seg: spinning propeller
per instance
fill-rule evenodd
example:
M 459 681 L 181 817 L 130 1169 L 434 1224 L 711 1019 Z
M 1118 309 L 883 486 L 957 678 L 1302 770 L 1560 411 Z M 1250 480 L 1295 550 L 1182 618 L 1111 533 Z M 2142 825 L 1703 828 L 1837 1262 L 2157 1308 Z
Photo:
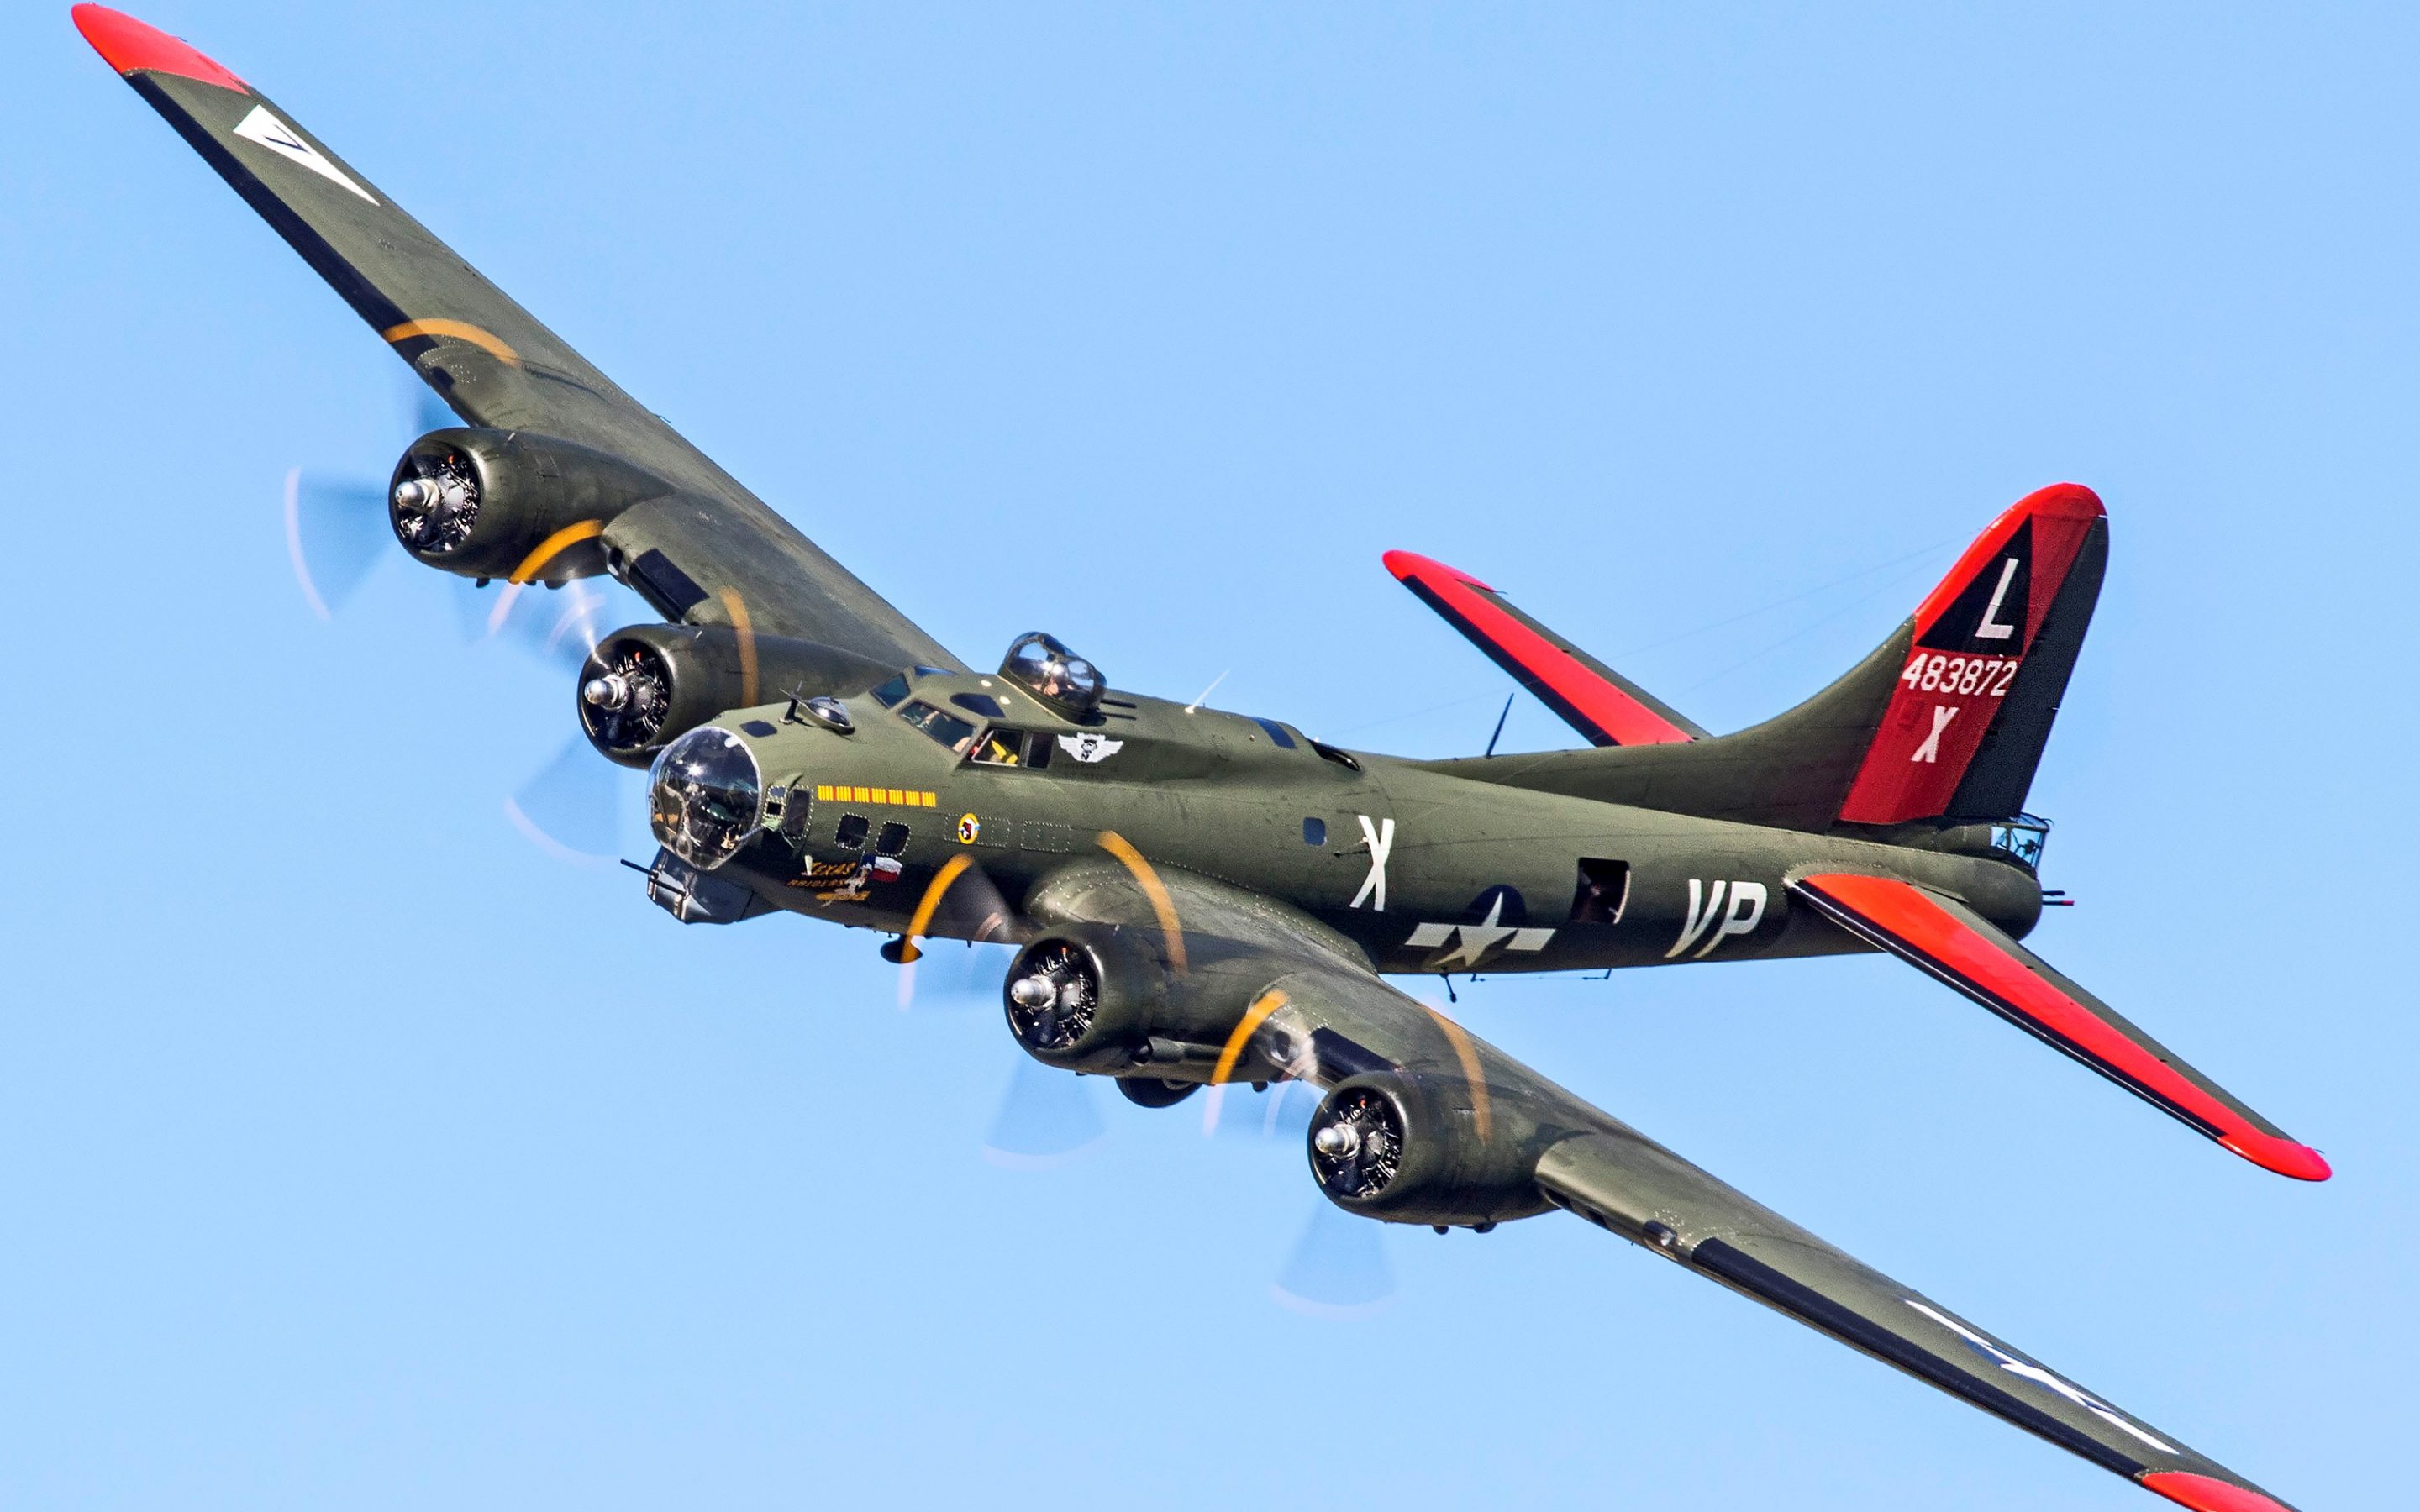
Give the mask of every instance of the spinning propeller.
M 927 887 L 905 934 L 884 952 L 901 964 L 900 1007 L 937 998 L 1003 1004 L 1020 1039 L 1048 1044 L 1081 1034 L 1094 1007 L 1089 978 L 1077 962 L 1045 954 L 1024 963 L 1025 974 L 1014 984 L 1003 980 L 1013 958 L 993 948 L 916 943 L 939 922 L 1005 940 L 1014 912 L 980 867 L 963 854 L 945 865 Z M 1388 1303 L 1396 1291 L 1379 1225 L 1344 1212 L 1314 1193 L 1308 1222 L 1283 1260 L 1270 1291 L 1280 1304 L 1309 1316 L 1343 1319 L 1369 1316 Z M 986 1161 L 1012 1169 L 1045 1169 L 1066 1164 L 1099 1143 L 1109 1131 L 1101 1107 L 1100 1077 L 1070 1074 L 1020 1054 L 984 1144 Z M 1202 1135 L 1303 1149 L 1322 1093 L 1310 1083 L 1283 1080 L 1263 1086 L 1221 1079 L 1189 1095 L 1200 1100 Z M 1183 927 L 1174 897 L 1138 851 L 1111 833 L 1099 842 L 1132 873 L 1151 905 L 1171 963 L 1186 961 Z M 1148 1106 L 1172 1105 L 1153 1083 L 1145 1096 L 1131 1096 L 1135 1083 L 1120 1083 L 1129 1101 Z M 1238 1034 L 1238 1042 L 1267 1015 L 1257 1004 Z M 1222 1075 L 1235 1064 L 1232 1054 L 1218 1068 Z
M 387 486 L 377 478 L 322 473 L 297 467 L 287 472 L 283 492 L 284 528 L 290 563 L 305 603 L 321 621 L 333 621 L 396 547 Z M 574 579 L 559 591 L 502 581 L 482 589 L 472 580 L 445 573 L 442 578 L 454 623 L 466 643 L 506 643 L 568 674 L 575 673 L 602 635 L 622 625 L 656 617 L 638 598 L 609 579 Z M 516 829 L 558 859 L 599 864 L 618 855 L 626 780 L 578 735 L 503 803 L 506 817 Z M 414 384 L 410 419 L 414 436 L 456 423 L 454 415 L 432 392 Z

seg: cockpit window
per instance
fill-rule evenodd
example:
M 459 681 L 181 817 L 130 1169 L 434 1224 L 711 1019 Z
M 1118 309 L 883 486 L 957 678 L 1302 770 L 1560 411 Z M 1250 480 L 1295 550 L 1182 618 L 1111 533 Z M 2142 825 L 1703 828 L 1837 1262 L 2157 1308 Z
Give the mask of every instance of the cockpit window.
M 895 707 L 907 697 L 909 686 L 907 674 L 901 673 L 873 689 L 871 695 L 887 707 Z
M 1053 738 L 1047 732 L 1023 732 L 996 728 L 985 730 L 979 737 L 970 759 L 975 764 L 1002 766 L 1017 766 L 1039 770 L 1048 765 Z
M 976 727 L 967 721 L 919 700 L 899 706 L 898 713 L 907 722 L 958 754 L 965 754 L 972 745 L 976 734 Z
M 742 739 L 727 731 L 708 725 L 688 733 L 664 748 L 654 763 L 650 787 L 650 825 L 656 838 L 678 858 L 708 871 L 729 859 L 760 825 L 763 810 L 763 788 L 754 758 Z
M 1078 716 L 1093 714 L 1100 704 L 1105 688 L 1104 681 L 1094 665 L 1076 655 L 1053 637 L 1041 632 L 1030 632 L 1013 642 L 1001 666 L 1001 673 L 1046 701 Z

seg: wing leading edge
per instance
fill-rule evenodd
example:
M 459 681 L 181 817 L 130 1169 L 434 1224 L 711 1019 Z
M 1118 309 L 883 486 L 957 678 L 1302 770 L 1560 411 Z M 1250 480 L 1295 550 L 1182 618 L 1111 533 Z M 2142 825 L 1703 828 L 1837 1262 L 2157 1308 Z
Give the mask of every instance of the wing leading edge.
M 1549 1203 L 1771 1307 L 2176 1503 L 2204 1512 L 2290 1512 L 2286 1504 L 1940 1305 L 1838 1250 L 1473 1036 L 1380 980 L 1347 944 L 1289 907 L 1223 885 L 1136 860 L 1132 876 L 1116 866 L 1075 867 L 1036 889 L 1028 905 L 1045 925 L 1098 924 L 1156 935 L 1181 933 L 1192 969 L 1281 981 L 1240 1015 L 1220 1067 L 1233 1071 L 1235 1046 L 1264 1025 L 1317 1051 L 1302 1078 L 1325 1087 L 1380 1069 L 1449 1085 L 1469 1112 L 1462 1168 L 1528 1171 L 1539 1209 Z
M 604 532 L 605 544 L 634 567 L 629 581 L 669 620 L 736 625 L 822 642 L 890 666 L 957 664 L 938 643 L 557 337 L 266 98 L 190 45 L 119 12 L 86 3 L 71 9 L 81 34 L 466 423 L 560 438 L 626 460 L 671 485 L 675 493 L 627 510 Z
M 1792 890 L 1851 933 L 1910 963 L 2146 1100 L 2231 1151 L 2273 1172 L 2304 1180 L 2325 1180 L 2333 1171 L 2319 1152 L 2293 1139 L 2093 995 L 1957 901 L 1903 881 L 1846 873 L 1816 873 L 1792 881 Z

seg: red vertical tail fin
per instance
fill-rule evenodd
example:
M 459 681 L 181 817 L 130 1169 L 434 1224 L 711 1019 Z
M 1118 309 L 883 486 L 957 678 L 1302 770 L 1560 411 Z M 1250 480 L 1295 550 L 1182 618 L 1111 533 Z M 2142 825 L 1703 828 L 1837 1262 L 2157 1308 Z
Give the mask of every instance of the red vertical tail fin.
M 2105 509 L 2091 489 L 2062 483 L 2036 491 L 2007 510 L 1983 532 L 1916 612 L 1906 658 L 1838 813 L 1845 823 L 1885 825 L 1938 817 L 1999 818 L 2021 810 L 2098 595 L 2108 550 Z
M 1841 825 L 1884 827 L 1931 820 L 1976 822 L 2009 818 L 2021 811 L 2098 598 L 2108 555 L 2105 510 L 2089 488 L 2060 483 L 2028 495 L 1993 520 L 1908 621 L 1852 670 L 1799 705 L 1749 729 L 1717 737 L 1627 739 L 1609 748 L 1437 763 L 1439 769 L 1482 780 L 1712 818 L 1818 832 Z M 1538 662 L 1567 672 L 1575 658 L 1539 654 Z M 1511 608 L 1471 588 L 1475 609 Z M 1482 640 L 1512 641 L 1512 631 L 1499 628 Z M 1600 688 L 1615 674 L 1594 663 Z M 1418 592 L 1422 583 L 1391 562 Z

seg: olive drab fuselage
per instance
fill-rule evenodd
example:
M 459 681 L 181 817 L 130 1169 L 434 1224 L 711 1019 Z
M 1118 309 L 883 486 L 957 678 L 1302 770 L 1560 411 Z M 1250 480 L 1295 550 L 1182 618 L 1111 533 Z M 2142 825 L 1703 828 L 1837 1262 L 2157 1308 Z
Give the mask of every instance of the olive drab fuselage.
M 1873 868 L 1954 892 L 2013 934 L 2030 931 L 2042 904 L 2035 876 L 2014 862 L 1680 815 L 1473 780 L 1406 761 L 1326 748 L 1280 723 L 1114 692 L 1091 717 L 1071 718 L 998 675 L 924 672 L 894 708 L 871 692 L 842 700 L 853 727 L 845 732 L 780 703 L 725 714 L 710 726 L 744 741 L 768 794 L 762 827 L 711 875 L 750 888 L 757 903 L 861 927 L 945 938 L 1013 940 L 1023 933 L 1017 904 L 1037 881 L 1123 839 L 1158 866 L 1189 871 L 1287 902 L 1356 942 L 1379 970 L 1391 973 L 1494 973 L 1564 970 L 1858 951 L 1868 947 L 1804 908 L 1792 910 L 1788 881 L 1811 870 Z M 932 737 L 899 713 L 917 704 L 953 711 L 1014 763 L 985 762 Z M 989 887 L 951 887 L 971 867 Z

